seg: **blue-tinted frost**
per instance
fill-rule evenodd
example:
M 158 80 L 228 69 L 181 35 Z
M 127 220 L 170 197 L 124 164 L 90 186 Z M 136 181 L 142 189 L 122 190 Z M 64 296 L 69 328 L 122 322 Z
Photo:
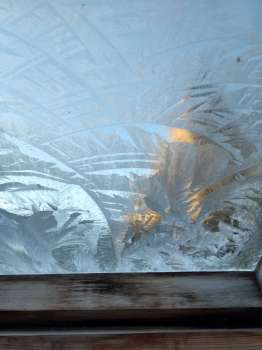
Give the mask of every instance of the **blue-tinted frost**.
M 261 2 L 244 0 L 221 1 L 139 0 L 129 1 L 93 0 L 21 1 L 15 0 L 2 5 L 0 13 L 0 273 L 52 273 L 118 271 L 151 271 L 245 269 L 253 268 L 261 255 L 262 221 L 262 99 L 262 49 Z

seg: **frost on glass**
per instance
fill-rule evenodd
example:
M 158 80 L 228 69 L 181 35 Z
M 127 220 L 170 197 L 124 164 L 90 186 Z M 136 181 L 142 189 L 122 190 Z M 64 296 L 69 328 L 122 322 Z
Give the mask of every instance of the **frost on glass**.
M 262 118 L 262 33 L 260 0 L 217 1 L 143 0 L 126 1 L 94 0 L 21 1 L 12 0 L 0 3 L 0 56 L 0 274 L 135 271 L 163 271 L 249 269 L 254 267 L 262 251 Z

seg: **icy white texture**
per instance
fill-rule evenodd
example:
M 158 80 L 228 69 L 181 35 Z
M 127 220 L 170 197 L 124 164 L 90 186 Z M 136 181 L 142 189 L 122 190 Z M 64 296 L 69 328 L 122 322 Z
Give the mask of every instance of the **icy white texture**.
M 184 0 L 131 0 L 55 0 L 9 0 L 0 6 L 0 79 L 0 270 L 1 274 L 136 271 L 163 271 L 252 269 L 262 253 L 262 99 L 262 27 L 261 16 L 262 4 L 260 0 Z M 133 220 L 151 212 L 142 223 Z

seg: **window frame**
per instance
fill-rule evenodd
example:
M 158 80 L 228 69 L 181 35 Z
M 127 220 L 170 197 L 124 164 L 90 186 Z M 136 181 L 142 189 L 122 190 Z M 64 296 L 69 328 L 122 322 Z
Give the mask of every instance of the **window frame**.
M 68 349 L 86 350 L 111 349 L 180 349 L 178 350 L 197 349 L 251 349 L 260 350 L 262 346 L 262 259 L 254 271 L 199 272 L 149 273 L 126 273 L 55 275 L 0 275 L 0 349 Z
M 0 275 L 0 327 L 51 327 L 61 326 L 80 327 L 84 325 L 109 325 L 148 324 L 172 326 L 176 325 L 212 327 L 222 325 L 229 327 L 236 325 L 243 326 L 248 322 L 250 326 L 258 325 L 262 320 L 262 259 L 254 271 L 239 271 L 148 273 L 124 273 L 40 275 Z

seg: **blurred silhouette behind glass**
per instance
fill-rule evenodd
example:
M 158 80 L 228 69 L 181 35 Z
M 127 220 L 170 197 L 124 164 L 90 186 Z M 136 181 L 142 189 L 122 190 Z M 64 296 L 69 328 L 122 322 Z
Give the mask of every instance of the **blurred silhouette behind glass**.
M 236 0 L 226 1 L 136 0 L 132 1 L 90 0 L 24 1 L 15 0 L 2 3 L 0 11 L 0 71 L 1 77 L 0 112 L 0 274 L 136 271 L 165 271 L 247 269 L 253 268 L 261 254 L 262 222 L 262 98 L 262 43 L 261 0 Z

